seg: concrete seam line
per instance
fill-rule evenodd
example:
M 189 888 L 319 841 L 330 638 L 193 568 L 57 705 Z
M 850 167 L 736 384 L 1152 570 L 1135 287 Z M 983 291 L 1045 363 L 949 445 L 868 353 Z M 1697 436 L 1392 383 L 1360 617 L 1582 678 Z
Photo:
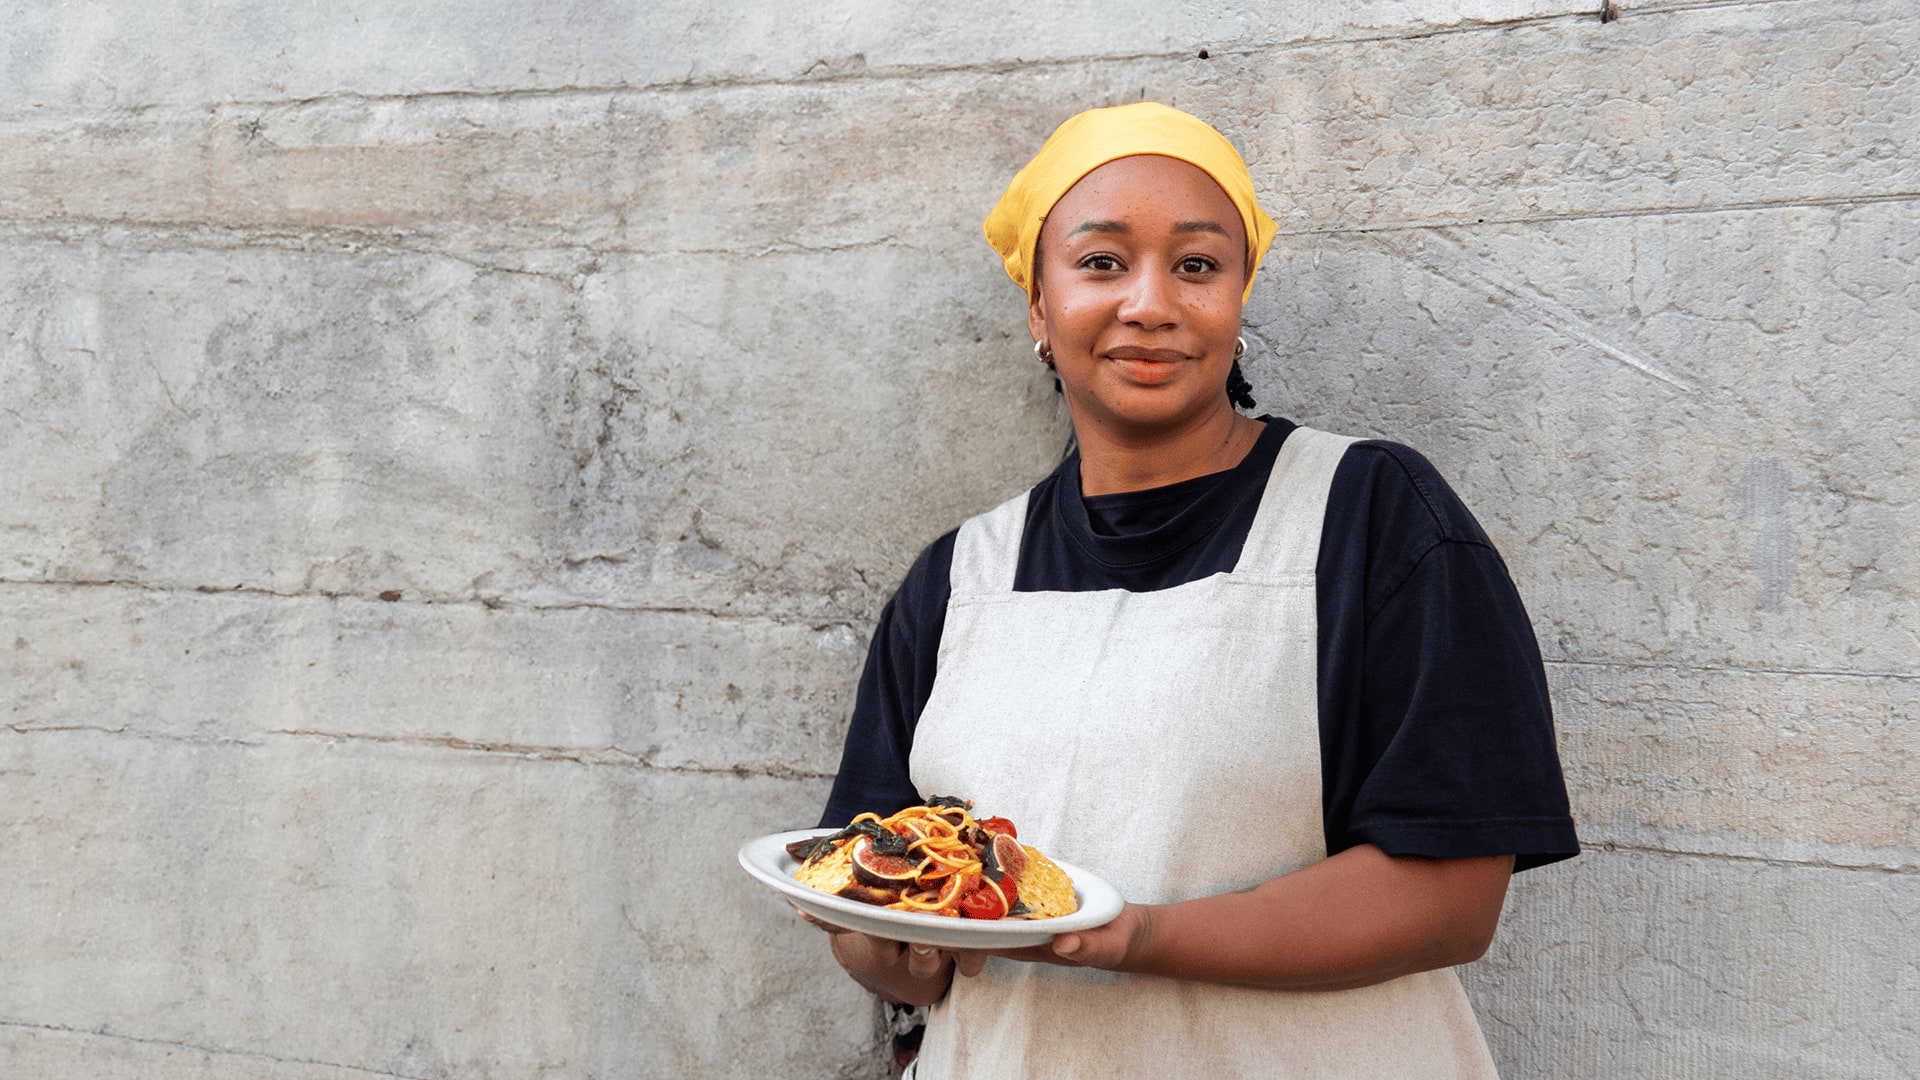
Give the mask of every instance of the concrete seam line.
M 132 1036 L 110 1032 L 104 1029 L 89 1029 L 0 1018 L 0 1026 L 53 1032 L 59 1034 L 103 1038 L 148 1045 L 164 1046 L 218 1055 L 256 1059 L 278 1063 L 308 1065 L 345 1070 L 395 1080 L 428 1080 L 424 1077 L 417 1077 L 347 1064 L 314 1059 L 280 1057 L 256 1051 L 241 1050 L 149 1037 Z
M 493 597 L 423 597 L 419 599 L 381 600 L 378 594 L 336 592 L 286 593 L 253 586 L 168 586 L 121 579 L 70 580 L 0 579 L 0 587 L 119 588 L 168 595 L 232 595 L 294 600 L 357 601 L 368 604 L 406 604 L 422 606 L 467 606 L 477 604 L 490 610 L 503 609 L 541 613 L 592 610 L 636 614 L 690 615 L 723 620 L 761 621 L 787 627 L 804 627 L 815 631 L 844 630 L 861 633 L 863 624 L 848 620 L 789 617 L 763 612 L 725 611 L 692 606 L 658 605 L 625 605 L 590 602 L 538 604 Z M 1613 667 L 1695 672 L 1898 680 L 1920 680 L 1920 673 L 1822 668 L 1793 668 L 1649 661 L 1612 658 L 1543 657 L 1546 665 Z
M 310 592 L 284 592 L 257 586 L 161 585 L 122 579 L 87 579 L 69 580 L 0 578 L 0 586 L 71 588 L 116 588 L 160 594 L 231 595 L 293 600 L 356 601 L 369 604 L 424 606 L 479 606 L 491 610 L 505 609 L 536 612 L 591 610 L 636 614 L 684 614 L 724 620 L 762 621 L 788 627 L 805 627 L 816 631 L 841 630 L 860 632 L 853 620 L 809 617 L 784 617 L 770 613 L 731 611 L 684 605 L 615 604 L 587 601 L 552 603 L 532 603 L 495 596 L 452 596 L 420 594 L 417 599 L 399 595 L 321 590 Z
M 1725 673 L 1732 674 L 1851 678 L 1882 680 L 1920 680 L 1920 673 L 1820 668 L 1753 667 L 1722 664 L 1696 664 L 1599 658 L 1544 658 L 1543 662 L 1550 666 L 1572 666 L 1611 667 L 1665 671 Z
M 1920 874 L 1920 864 L 1873 864 L 1847 863 L 1824 860 L 1793 860 L 1727 853 L 1672 849 L 1607 841 L 1590 841 L 1583 846 L 1589 851 L 1616 852 L 1690 858 L 1713 859 L 1766 865 L 1784 869 L 1818 868 L 1901 876 Z
M 1631 15 L 1675 13 L 1726 8 L 1751 7 L 1787 3 L 1830 3 L 1834 0 L 1664 0 L 1650 0 L 1644 3 L 1637 3 L 1620 11 L 1622 17 Z
M 426 90 L 382 93 L 336 92 L 281 99 L 230 99 L 196 102 L 151 102 L 117 107 L 105 111 L 122 116 L 164 109 L 198 112 L 224 108 L 291 108 L 335 102 L 377 104 L 426 100 L 480 100 L 628 94 L 661 94 L 719 90 L 820 85 L 872 80 L 902 80 L 941 74 L 1003 74 L 1023 70 L 1192 58 L 1191 47 L 1171 50 L 1071 56 L 1031 60 L 1017 58 L 960 64 L 907 64 L 769 78 L 733 77 L 551 87 L 504 88 L 491 90 Z M 1592 9 L 1506 19 L 1470 20 L 1457 26 L 1409 28 L 1409 32 L 1254 42 L 1223 47 L 1207 46 L 1211 58 L 1279 53 L 1317 48 L 1409 41 L 1559 23 L 1582 24 L 1593 21 Z M 1830 3 L 1834 0 L 1694 0 L 1626 9 L 1621 16 L 1683 15 L 1696 10 L 1772 6 L 1789 3 Z M 808 72 L 830 62 L 824 59 L 813 62 Z M 0 114 L 0 125 L 11 118 Z
M 57 230 L 123 231 L 191 241 L 199 250 L 254 249 L 353 254 L 368 251 L 446 258 L 486 271 L 540 278 L 571 287 L 574 275 L 487 263 L 443 248 L 405 244 L 358 227 L 225 225 L 206 221 L 166 221 L 72 217 L 68 218 L 0 218 L 0 239 L 28 242 L 72 239 L 47 233 Z M 1365 235 L 1384 232 L 1466 229 L 1482 226 L 1545 224 L 1610 219 L 1848 207 L 1920 200 L 1920 191 L 1743 201 L 1695 206 L 1656 206 L 1518 216 L 1433 219 L 1280 231 L 1276 236 L 1301 237 Z M 834 245 L 774 245 L 751 248 L 662 249 L 605 245 L 529 246 L 518 250 L 527 253 L 595 258 L 606 256 L 667 257 L 683 255 L 752 258 L 780 255 L 827 254 L 881 247 L 914 247 L 891 237 Z M 461 228 L 472 223 L 450 220 L 434 228 Z
M 116 728 L 101 725 L 63 724 L 36 725 L 32 724 L 8 724 L 5 729 L 20 735 L 46 733 L 85 732 L 112 735 L 120 735 L 142 739 L 200 745 L 234 745 L 255 747 L 265 745 L 264 741 L 233 736 L 217 737 L 198 737 L 169 732 L 140 730 L 124 726 Z
M 1920 191 L 1755 200 L 1694 206 L 1657 206 L 1519 216 L 1438 219 L 1296 230 L 1280 230 L 1277 236 L 1314 236 L 1361 235 L 1384 232 L 1471 228 L 1480 225 L 1538 224 L 1623 218 L 1673 216 L 1867 205 L 1920 199 Z
M 603 765 L 666 772 L 787 780 L 831 779 L 835 774 L 806 771 L 783 766 L 660 764 L 652 760 L 660 748 L 655 746 L 640 754 L 614 746 L 602 748 L 577 748 L 523 744 L 482 742 L 453 736 L 425 736 L 338 732 L 309 729 L 271 729 L 267 734 L 341 741 L 360 741 L 397 744 L 519 757 L 531 759 L 566 761 L 583 765 Z
M 1004 74 L 1016 71 L 1088 65 L 1191 58 L 1191 48 L 1174 50 L 1073 56 L 1031 60 L 1017 58 L 962 64 L 903 64 L 877 68 L 768 78 L 726 76 L 641 83 L 618 83 L 477 90 L 448 89 L 382 93 L 336 92 L 281 99 L 230 99 L 196 102 L 155 102 L 123 106 L 107 111 L 128 115 L 170 109 L 193 113 L 221 109 L 283 109 L 330 103 L 375 104 L 430 100 L 490 100 L 555 97 L 660 94 L 721 90 L 826 85 L 858 81 L 903 80 L 942 74 Z M 1506 29 L 1521 25 L 1584 20 L 1588 13 L 1569 13 L 1473 23 L 1466 26 L 1422 29 L 1409 33 L 1254 43 L 1223 48 L 1208 46 L 1212 58 L 1344 45 L 1417 40 L 1444 35 Z M 823 59 L 813 62 L 808 72 L 829 62 Z M 1784 0 L 1741 0 L 1768 3 Z
M 370 742 L 495 755 L 532 760 L 564 762 L 586 766 L 608 766 L 659 772 L 783 780 L 831 780 L 835 774 L 775 765 L 710 765 L 698 763 L 664 764 L 651 760 L 660 750 L 654 746 L 642 755 L 612 745 L 604 748 L 552 746 L 471 740 L 455 736 L 400 735 L 344 732 L 309 729 L 269 729 L 262 734 L 345 742 Z M 171 732 L 142 730 L 125 726 L 8 724 L 0 729 L 21 735 L 82 732 L 201 746 L 234 746 L 259 747 L 267 745 L 266 740 L 237 737 L 203 737 Z

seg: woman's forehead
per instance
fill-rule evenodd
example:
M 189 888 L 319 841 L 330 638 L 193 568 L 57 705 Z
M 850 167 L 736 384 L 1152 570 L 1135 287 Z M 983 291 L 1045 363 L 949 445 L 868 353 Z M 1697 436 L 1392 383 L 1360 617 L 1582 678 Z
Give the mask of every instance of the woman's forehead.
M 1207 172 L 1183 160 L 1161 155 L 1135 155 L 1109 161 L 1086 174 L 1056 203 L 1048 215 L 1042 232 L 1050 239 L 1060 239 L 1090 223 L 1157 225 L 1211 223 L 1235 241 L 1245 243 L 1245 228 L 1235 204 Z M 1095 224 L 1096 231 L 1120 231 Z

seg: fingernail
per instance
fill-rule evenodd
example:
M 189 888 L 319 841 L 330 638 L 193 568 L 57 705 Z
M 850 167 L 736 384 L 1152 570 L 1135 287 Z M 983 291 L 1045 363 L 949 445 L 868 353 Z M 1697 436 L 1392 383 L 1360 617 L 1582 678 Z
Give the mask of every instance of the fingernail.
M 1052 949 L 1058 955 L 1066 956 L 1077 952 L 1081 944 L 1081 940 L 1076 936 L 1068 935 L 1056 940 Z
M 931 947 L 920 945 L 912 945 L 911 948 L 916 955 L 929 955 L 934 951 Z

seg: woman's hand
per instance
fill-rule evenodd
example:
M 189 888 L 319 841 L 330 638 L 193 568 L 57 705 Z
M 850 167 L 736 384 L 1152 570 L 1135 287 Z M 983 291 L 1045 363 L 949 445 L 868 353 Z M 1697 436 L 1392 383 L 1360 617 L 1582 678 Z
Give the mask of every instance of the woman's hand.
M 996 956 L 1014 960 L 1072 966 L 1126 970 L 1129 961 L 1144 954 L 1151 929 L 1151 906 L 1128 903 L 1113 921 L 1096 928 L 1057 935 L 1047 944 L 1014 949 L 994 950 L 934 950 L 953 958 L 956 972 L 964 976 L 975 976 L 982 969 L 987 958 Z
M 990 957 L 1069 966 L 1087 966 L 1123 970 L 1130 959 L 1142 953 L 1150 928 L 1150 907 L 1128 903 L 1114 921 L 1090 930 L 1058 935 L 1048 944 L 1012 949 L 992 950 L 948 949 L 919 945 L 907 945 L 901 957 L 908 971 L 929 979 L 940 977 L 949 983 L 954 974 L 969 978 L 979 974 Z M 872 939 L 896 947 L 901 943 Z
M 884 1000 L 906 1005 L 930 1005 L 945 997 L 956 967 L 954 958 L 945 951 L 872 936 L 824 922 L 795 908 L 801 918 L 829 934 L 833 955 L 854 980 Z M 970 957 L 968 975 L 977 974 L 984 961 L 983 955 L 976 959 Z
M 1046 949 L 1052 956 L 1046 962 L 1128 971 L 1129 966 L 1150 951 L 1148 945 L 1152 935 L 1152 906 L 1128 903 L 1113 921 L 1093 929 L 1057 935 Z
M 981 973 L 989 956 L 1061 965 L 1124 969 L 1130 958 L 1142 953 L 1150 930 L 1150 907 L 1128 903 L 1111 923 L 1089 930 L 1059 935 L 1047 944 L 1008 950 L 943 949 L 872 936 L 824 922 L 795 908 L 802 919 L 829 934 L 834 957 L 856 981 L 881 998 L 901 1004 L 929 1005 L 944 997 L 955 974 L 970 978 Z

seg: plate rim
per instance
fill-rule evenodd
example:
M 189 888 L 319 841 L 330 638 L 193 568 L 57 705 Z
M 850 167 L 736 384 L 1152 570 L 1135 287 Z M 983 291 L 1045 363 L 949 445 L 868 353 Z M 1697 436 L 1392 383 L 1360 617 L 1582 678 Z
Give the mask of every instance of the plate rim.
M 1125 903 L 1116 889 L 1096 874 L 1061 859 L 1049 857 L 1073 880 L 1079 907 L 1075 912 L 1045 920 L 970 920 L 883 908 L 823 892 L 792 879 L 791 871 L 780 866 L 780 860 L 793 861 L 784 848 L 795 840 L 832 834 L 841 830 L 829 827 L 782 831 L 749 839 L 738 849 L 739 864 L 755 879 L 792 899 L 824 911 L 836 911 L 909 929 L 919 927 L 946 935 L 980 938 L 981 947 L 992 947 L 995 939 L 1017 937 L 1049 939 L 1057 934 L 1096 928 L 1117 917 Z M 760 853 L 770 851 L 773 865 L 761 865 Z

